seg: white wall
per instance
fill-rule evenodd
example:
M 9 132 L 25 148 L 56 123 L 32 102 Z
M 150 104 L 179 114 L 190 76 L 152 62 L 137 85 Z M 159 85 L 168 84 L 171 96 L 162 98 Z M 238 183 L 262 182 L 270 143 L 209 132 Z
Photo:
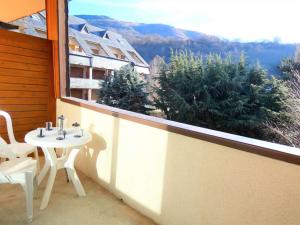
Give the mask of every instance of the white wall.
M 63 114 L 67 117 L 70 124 L 76 121 L 93 133 L 93 141 L 82 151 L 77 160 L 77 168 L 121 198 L 128 204 L 157 222 L 164 225 L 300 225 L 300 167 L 295 165 L 192 138 L 107 115 L 59 101 L 57 105 L 58 114 Z

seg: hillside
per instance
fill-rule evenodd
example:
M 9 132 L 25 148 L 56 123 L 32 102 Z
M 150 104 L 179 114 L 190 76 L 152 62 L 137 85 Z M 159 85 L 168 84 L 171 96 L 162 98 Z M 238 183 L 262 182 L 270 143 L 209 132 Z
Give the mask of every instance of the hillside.
M 160 24 L 151 24 L 137 23 L 120 21 L 106 16 L 84 15 L 77 15 L 77 16 L 86 20 L 93 25 L 99 27 L 119 32 L 127 38 L 132 41 L 142 39 L 146 36 L 158 36 L 164 38 L 174 39 L 179 40 L 185 40 L 196 39 L 207 35 L 198 32 L 190 31 L 176 28 L 168 25 Z
M 120 21 L 106 16 L 84 15 L 78 15 L 78 17 L 83 18 L 93 25 L 120 33 L 124 36 L 143 57 L 148 63 L 157 55 L 164 57 L 167 62 L 170 55 L 170 49 L 179 50 L 189 50 L 197 54 L 201 54 L 205 55 L 211 53 L 217 53 L 223 55 L 231 54 L 234 57 L 238 57 L 242 51 L 244 52 L 250 63 L 256 63 L 258 60 L 270 73 L 277 74 L 277 67 L 283 58 L 294 57 L 296 46 L 293 44 L 282 44 L 275 42 L 253 42 L 245 43 L 234 41 L 230 41 L 206 34 L 198 32 L 180 29 L 168 25 L 160 24 L 149 24 Z

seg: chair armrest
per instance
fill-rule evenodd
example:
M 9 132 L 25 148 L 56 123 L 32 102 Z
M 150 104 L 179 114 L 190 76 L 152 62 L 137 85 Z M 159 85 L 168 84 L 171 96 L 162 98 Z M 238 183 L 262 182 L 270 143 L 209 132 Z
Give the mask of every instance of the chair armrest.
M 0 145 L 0 158 L 8 158 L 9 160 L 14 159 L 17 157 L 9 148 L 7 145 Z

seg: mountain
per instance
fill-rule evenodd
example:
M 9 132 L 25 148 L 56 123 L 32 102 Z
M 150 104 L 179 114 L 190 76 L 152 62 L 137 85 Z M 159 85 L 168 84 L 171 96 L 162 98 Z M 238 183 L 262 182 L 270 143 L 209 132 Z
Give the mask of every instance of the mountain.
M 192 31 L 181 29 L 179 29 L 169 25 L 159 24 L 151 24 L 139 23 L 120 21 L 106 16 L 86 15 L 76 15 L 79 17 L 86 20 L 91 24 L 95 26 L 100 27 L 104 29 L 112 30 L 120 33 L 130 40 L 134 39 L 133 40 L 142 38 L 145 36 L 159 36 L 165 38 L 173 39 L 182 40 L 196 39 L 206 35 L 199 32 Z
M 242 51 L 244 52 L 247 58 L 249 63 L 253 64 L 259 61 L 261 65 L 265 67 L 270 73 L 274 74 L 278 73 L 277 67 L 283 58 L 294 57 L 296 46 L 295 44 L 283 44 L 276 42 L 270 42 L 266 41 L 260 42 L 245 42 L 231 41 L 214 36 L 199 32 L 181 29 L 169 25 L 159 24 L 150 24 L 129 22 L 117 20 L 106 16 L 88 15 L 76 15 L 95 26 L 117 32 L 123 35 L 141 55 L 148 63 L 157 55 L 164 57 L 166 61 L 169 61 L 171 49 L 176 50 L 186 50 L 191 51 L 197 55 L 206 55 L 210 53 L 216 53 L 224 56 L 229 54 L 233 56 L 233 58 L 238 58 Z

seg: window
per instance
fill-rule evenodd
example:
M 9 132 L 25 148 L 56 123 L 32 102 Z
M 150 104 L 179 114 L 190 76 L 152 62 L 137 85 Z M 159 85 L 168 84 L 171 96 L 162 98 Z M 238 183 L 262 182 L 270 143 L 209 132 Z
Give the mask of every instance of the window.
M 237 1 L 227 0 L 218 2 L 218 8 L 215 2 L 206 0 L 197 2 L 176 1 L 173 8 L 163 2 L 157 7 L 132 7 L 132 1 L 128 0 L 112 6 L 101 1 L 96 2 L 98 10 L 95 14 L 95 5 L 86 2 L 83 8 L 81 1 L 71 0 L 69 4 L 69 12 L 72 17 L 71 32 L 81 39 L 79 43 L 87 43 L 81 47 L 89 49 L 88 54 L 76 62 L 90 71 L 89 80 L 103 80 L 96 90 L 92 85 L 84 90 L 88 90 L 87 100 L 103 103 L 102 99 L 112 99 L 109 105 L 140 113 L 155 115 L 169 120 L 279 143 L 288 144 L 290 139 L 282 134 L 295 135 L 293 141 L 300 137 L 297 130 L 292 134 L 286 128 L 292 126 L 291 122 L 299 118 L 292 118 L 287 109 L 295 109 L 294 115 L 297 115 L 297 105 L 290 105 L 289 99 L 299 100 L 293 87 L 300 86 L 300 79 L 296 78 L 300 71 L 300 32 L 296 29 L 299 19 L 296 2 L 288 4 L 283 0 L 270 3 L 266 0 L 260 1 Z M 83 36 L 80 29 L 76 30 L 76 23 L 84 24 L 89 28 Z M 147 4 L 154 5 L 152 1 L 146 0 Z M 178 18 L 174 15 L 184 15 Z M 125 90 L 129 92 L 117 93 Z
M 129 53 L 136 63 L 140 64 L 144 64 L 143 63 L 140 58 L 139 58 L 135 52 L 129 51 Z
M 103 48 L 99 43 L 89 42 L 91 41 L 86 41 L 91 50 L 94 55 L 104 56 L 108 56 L 107 54 Z
M 119 48 L 113 47 L 109 47 L 112 53 L 117 59 L 121 59 L 123 60 L 127 59 L 124 54 Z
M 88 30 L 87 26 L 84 26 L 82 30 L 80 31 L 83 33 L 89 34 L 89 30 Z
M 69 49 L 72 53 L 72 51 L 77 52 L 83 52 L 83 50 L 79 44 L 76 40 L 75 38 L 70 37 L 69 40 Z
M 100 53 L 99 49 L 91 49 L 93 54 L 97 55 L 101 54 Z
M 85 67 L 81 67 L 77 65 L 71 65 L 69 70 L 70 72 L 70 77 L 79 78 L 88 78 L 89 76 L 89 70 Z
M 109 74 L 109 70 L 94 69 L 93 72 L 93 79 L 102 80 L 104 80 L 106 76 L 107 75 Z

